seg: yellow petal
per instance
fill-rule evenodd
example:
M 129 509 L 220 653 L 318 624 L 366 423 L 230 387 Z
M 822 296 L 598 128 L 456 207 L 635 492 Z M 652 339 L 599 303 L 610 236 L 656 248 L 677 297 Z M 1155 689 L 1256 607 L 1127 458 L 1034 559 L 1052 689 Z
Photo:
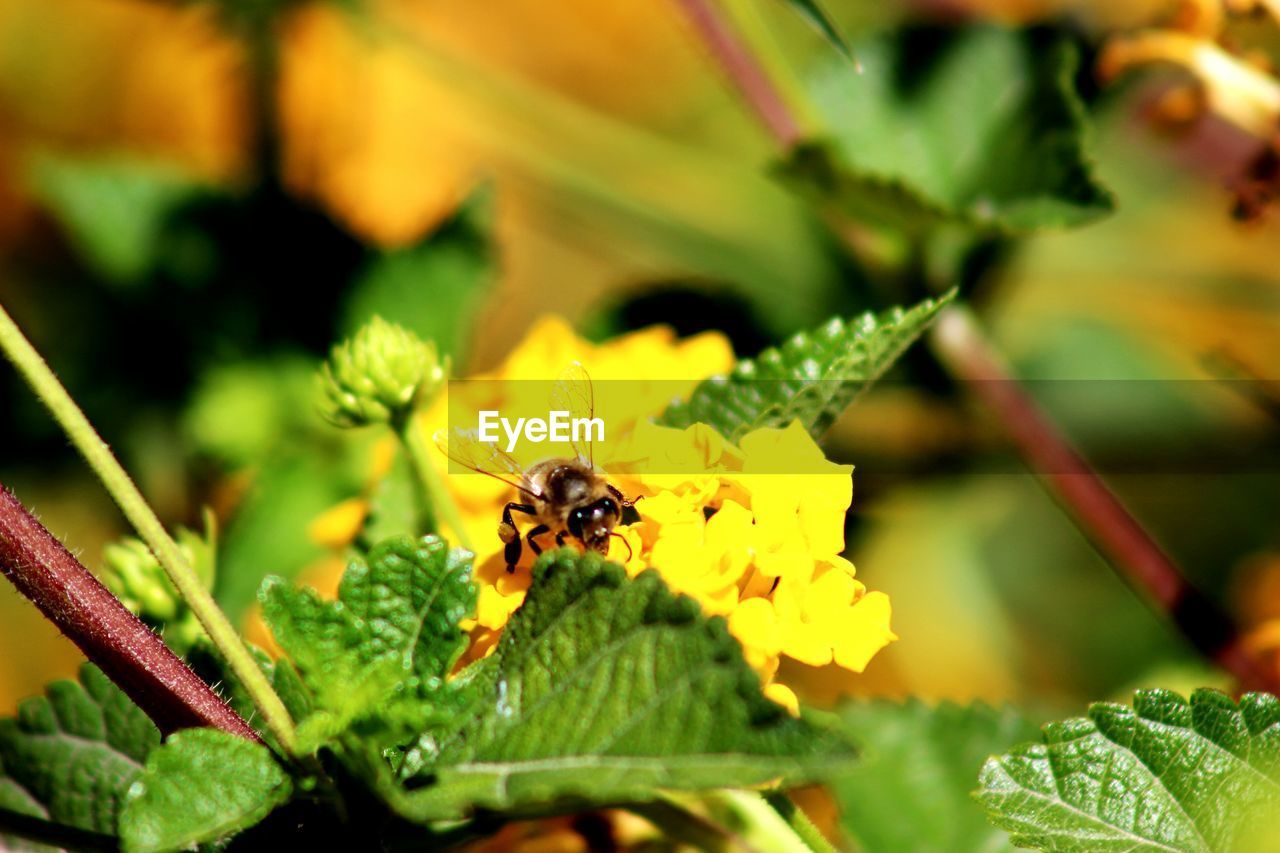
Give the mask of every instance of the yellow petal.
M 870 592 L 857 601 L 849 610 L 835 650 L 834 660 L 840 667 L 861 673 L 872 657 L 881 649 L 898 638 L 890 629 L 891 607 L 889 597 L 881 592 Z
M 323 512 L 312 521 L 307 529 L 308 538 L 313 542 L 324 547 L 337 550 L 345 548 L 355 539 L 363 524 L 369 508 L 368 501 L 362 498 L 352 498 L 341 502 Z
M 795 693 L 788 687 L 780 683 L 774 682 L 764 688 L 764 695 L 771 700 L 783 706 L 794 716 L 799 716 L 799 702 Z

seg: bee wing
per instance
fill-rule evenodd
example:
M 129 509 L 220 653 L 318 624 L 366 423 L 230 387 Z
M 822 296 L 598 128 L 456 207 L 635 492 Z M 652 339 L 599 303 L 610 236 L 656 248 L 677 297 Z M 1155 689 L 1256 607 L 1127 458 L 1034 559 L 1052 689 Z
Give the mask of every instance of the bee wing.
M 518 462 L 495 443 L 480 441 L 477 431 L 454 427 L 447 432 L 439 431 L 433 436 L 437 447 L 454 462 L 475 471 L 495 478 L 531 497 L 541 497 L 540 493 L 528 485 L 524 470 Z
M 551 404 L 553 409 L 559 411 L 568 411 L 573 420 L 594 418 L 594 390 L 590 376 L 580 362 L 574 361 L 562 373 L 554 385 L 551 394 Z M 589 439 L 590 429 L 583 430 L 587 437 L 579 438 L 575 429 L 572 434 L 573 438 L 572 445 L 577 458 L 594 469 L 592 444 Z

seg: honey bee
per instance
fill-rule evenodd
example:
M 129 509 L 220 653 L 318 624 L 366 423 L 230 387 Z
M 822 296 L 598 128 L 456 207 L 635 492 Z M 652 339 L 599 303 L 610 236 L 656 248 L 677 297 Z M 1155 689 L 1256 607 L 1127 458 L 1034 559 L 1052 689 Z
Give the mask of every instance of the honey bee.
M 544 551 L 537 538 L 554 533 L 554 541 L 562 548 L 570 537 L 584 548 L 607 555 L 611 537 L 617 537 L 631 550 L 625 538 L 613 529 L 621 522 L 623 509 L 633 506 L 636 501 L 629 500 L 595 468 L 589 435 L 584 439 L 573 433 L 574 458 L 551 458 L 535 463 L 527 469 L 495 443 L 481 441 L 476 431 L 455 427 L 446 434 L 437 433 L 434 440 L 441 451 L 457 464 L 498 479 L 520 492 L 520 499 L 506 503 L 497 531 L 503 544 L 507 572 L 513 573 L 523 551 L 522 538 L 512 514 L 516 512 L 530 516 L 537 523 L 523 535 L 523 542 L 537 555 Z M 552 409 L 570 412 L 573 418 L 594 419 L 594 390 L 589 376 L 581 364 L 575 361 L 556 381 L 551 394 Z

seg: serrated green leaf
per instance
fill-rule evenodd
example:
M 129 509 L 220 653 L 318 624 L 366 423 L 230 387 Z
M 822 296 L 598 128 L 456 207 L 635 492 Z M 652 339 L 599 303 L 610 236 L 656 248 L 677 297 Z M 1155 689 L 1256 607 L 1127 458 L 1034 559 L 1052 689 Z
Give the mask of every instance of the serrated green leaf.
M 145 714 L 97 668 L 87 664 L 80 669 L 80 682 L 56 681 L 47 687 L 45 696 L 26 700 L 20 705 L 17 717 L 0 720 L 0 806 L 61 824 L 105 834 L 114 834 L 127 790 L 142 769 L 143 763 L 160 741 L 159 731 Z
M 1110 193 L 1097 181 L 1085 151 L 1085 113 L 1072 79 L 1079 61 L 1075 48 L 1064 40 L 991 27 L 968 27 L 956 30 L 911 28 L 861 41 L 852 46 L 862 68 L 859 72 L 843 61 L 829 61 L 808 81 L 811 99 L 825 119 L 828 137 L 798 147 L 782 170 L 810 192 L 839 205 L 855 218 L 914 231 L 948 220 L 999 231 L 1023 232 L 1080 225 L 1108 213 L 1114 205 Z
M 158 851 L 179 849 L 224 838 L 258 823 L 292 795 L 292 781 L 265 746 L 216 729 L 189 729 L 174 734 L 148 757 L 144 773 L 132 784 L 120 822 L 120 835 L 125 851 Z
M 265 619 L 314 696 L 317 707 L 332 716 L 317 731 L 336 732 L 348 722 L 375 710 L 394 693 L 431 703 L 447 701 L 448 686 L 444 679 L 465 649 L 468 637 L 457 625 L 474 613 L 477 591 L 471 577 L 472 554 L 461 550 L 450 550 L 444 540 L 429 535 L 416 541 L 403 536 L 374 546 L 367 558 L 354 561 L 343 576 L 336 603 L 322 600 L 310 589 L 293 589 L 278 578 L 268 578 L 260 594 Z
M 998 710 L 981 703 L 965 706 L 948 703 L 930 706 L 916 700 L 903 703 L 877 701 L 850 703 L 838 712 L 845 731 L 866 745 L 865 759 L 860 765 L 831 783 L 831 789 L 839 804 L 844 832 L 863 851 L 935 850 L 940 851 L 983 850 L 993 852 L 1009 847 L 1006 836 L 987 822 L 982 809 L 971 798 L 974 778 L 986 758 L 1036 734 L 1037 727 L 1010 707 Z
M 245 720 L 253 720 L 258 712 L 253 699 L 239 678 L 219 652 L 206 644 L 201 644 L 191 651 L 185 659 L 188 666 Z M 270 681 L 275 692 L 279 695 L 292 719 L 296 721 L 304 720 L 313 710 L 310 694 L 289 662 L 283 659 L 274 662 L 267 653 L 252 644 L 245 645 L 260 669 Z M 261 731 L 262 735 L 273 748 L 279 747 L 270 731 Z
M 1255 850 L 1267 839 L 1274 843 L 1280 799 L 1280 700 L 1267 694 L 1247 694 L 1237 703 L 1218 691 L 1203 689 L 1193 692 L 1190 702 L 1169 690 L 1138 691 L 1132 708 L 1108 702 L 1092 705 L 1088 718 L 1051 723 L 1043 728 L 1043 743 L 1025 744 L 987 762 L 981 771 L 979 797 L 994 824 L 1010 833 L 1015 844 L 1053 850 L 1097 849 L 1208 851 Z
M 847 768 L 857 755 L 845 738 L 795 717 L 763 696 L 757 674 L 747 665 L 723 618 L 705 618 L 692 598 L 672 595 L 657 572 L 650 569 L 631 581 L 619 565 L 566 549 L 542 557 L 524 604 L 511 618 L 492 657 L 487 660 L 478 712 L 454 733 L 426 738 L 419 748 L 432 753 L 402 789 L 385 791 L 403 815 L 418 820 L 457 818 L 480 808 L 532 813 L 562 803 L 600 804 L 652 798 L 658 789 L 692 789 L 759 784 L 773 779 L 791 783 L 824 778 Z
M 708 424 L 735 442 L 748 432 L 761 427 L 785 427 L 798 418 L 814 437 L 820 436 L 863 390 L 876 381 L 933 321 L 940 310 L 954 298 L 954 292 L 939 299 L 928 299 L 908 310 L 897 307 L 878 316 L 870 312 L 848 321 L 836 318 L 815 331 L 799 333 L 779 347 L 767 349 L 754 359 L 739 361 L 728 376 L 715 376 L 699 384 L 687 400 L 672 404 L 657 420 L 663 425 L 681 428 L 700 422 Z

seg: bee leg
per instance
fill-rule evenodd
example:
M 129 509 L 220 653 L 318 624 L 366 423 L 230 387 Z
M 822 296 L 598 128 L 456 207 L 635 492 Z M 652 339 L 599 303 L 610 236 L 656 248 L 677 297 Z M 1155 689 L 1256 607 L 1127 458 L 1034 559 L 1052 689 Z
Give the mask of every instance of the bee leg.
M 519 533 L 515 525 L 511 514 L 513 510 L 532 515 L 536 513 L 536 509 L 532 505 L 515 502 L 508 502 L 504 508 L 498 533 L 501 540 L 505 543 L 504 556 L 507 564 L 506 569 L 508 573 L 513 573 L 521 555 L 522 549 Z
M 562 548 L 565 547 L 565 540 L 567 535 L 568 535 L 567 531 L 562 531 L 557 533 L 555 539 L 557 546 Z
M 631 560 L 633 556 L 632 548 L 628 540 L 622 535 L 616 532 L 611 532 L 609 536 L 619 538 L 627 548 L 628 554 L 627 561 Z
M 512 511 L 518 511 L 530 515 L 535 515 L 537 511 L 533 505 L 516 502 L 510 502 L 505 505 L 502 516 L 502 522 L 514 528 L 514 523 L 511 515 Z
M 638 501 L 643 499 L 644 495 L 639 495 L 634 499 L 630 500 L 626 499 L 623 493 L 617 488 L 611 484 L 606 484 L 607 489 L 617 500 L 622 507 L 631 507 Z
M 516 565 L 519 561 L 522 551 L 522 546 L 520 538 L 517 534 L 510 542 L 506 543 L 504 550 L 504 557 L 506 561 L 506 570 L 509 574 L 515 572 Z
M 534 538 L 550 531 L 550 528 L 545 524 L 540 524 L 526 532 L 525 540 L 536 556 L 540 555 L 543 550 Z

